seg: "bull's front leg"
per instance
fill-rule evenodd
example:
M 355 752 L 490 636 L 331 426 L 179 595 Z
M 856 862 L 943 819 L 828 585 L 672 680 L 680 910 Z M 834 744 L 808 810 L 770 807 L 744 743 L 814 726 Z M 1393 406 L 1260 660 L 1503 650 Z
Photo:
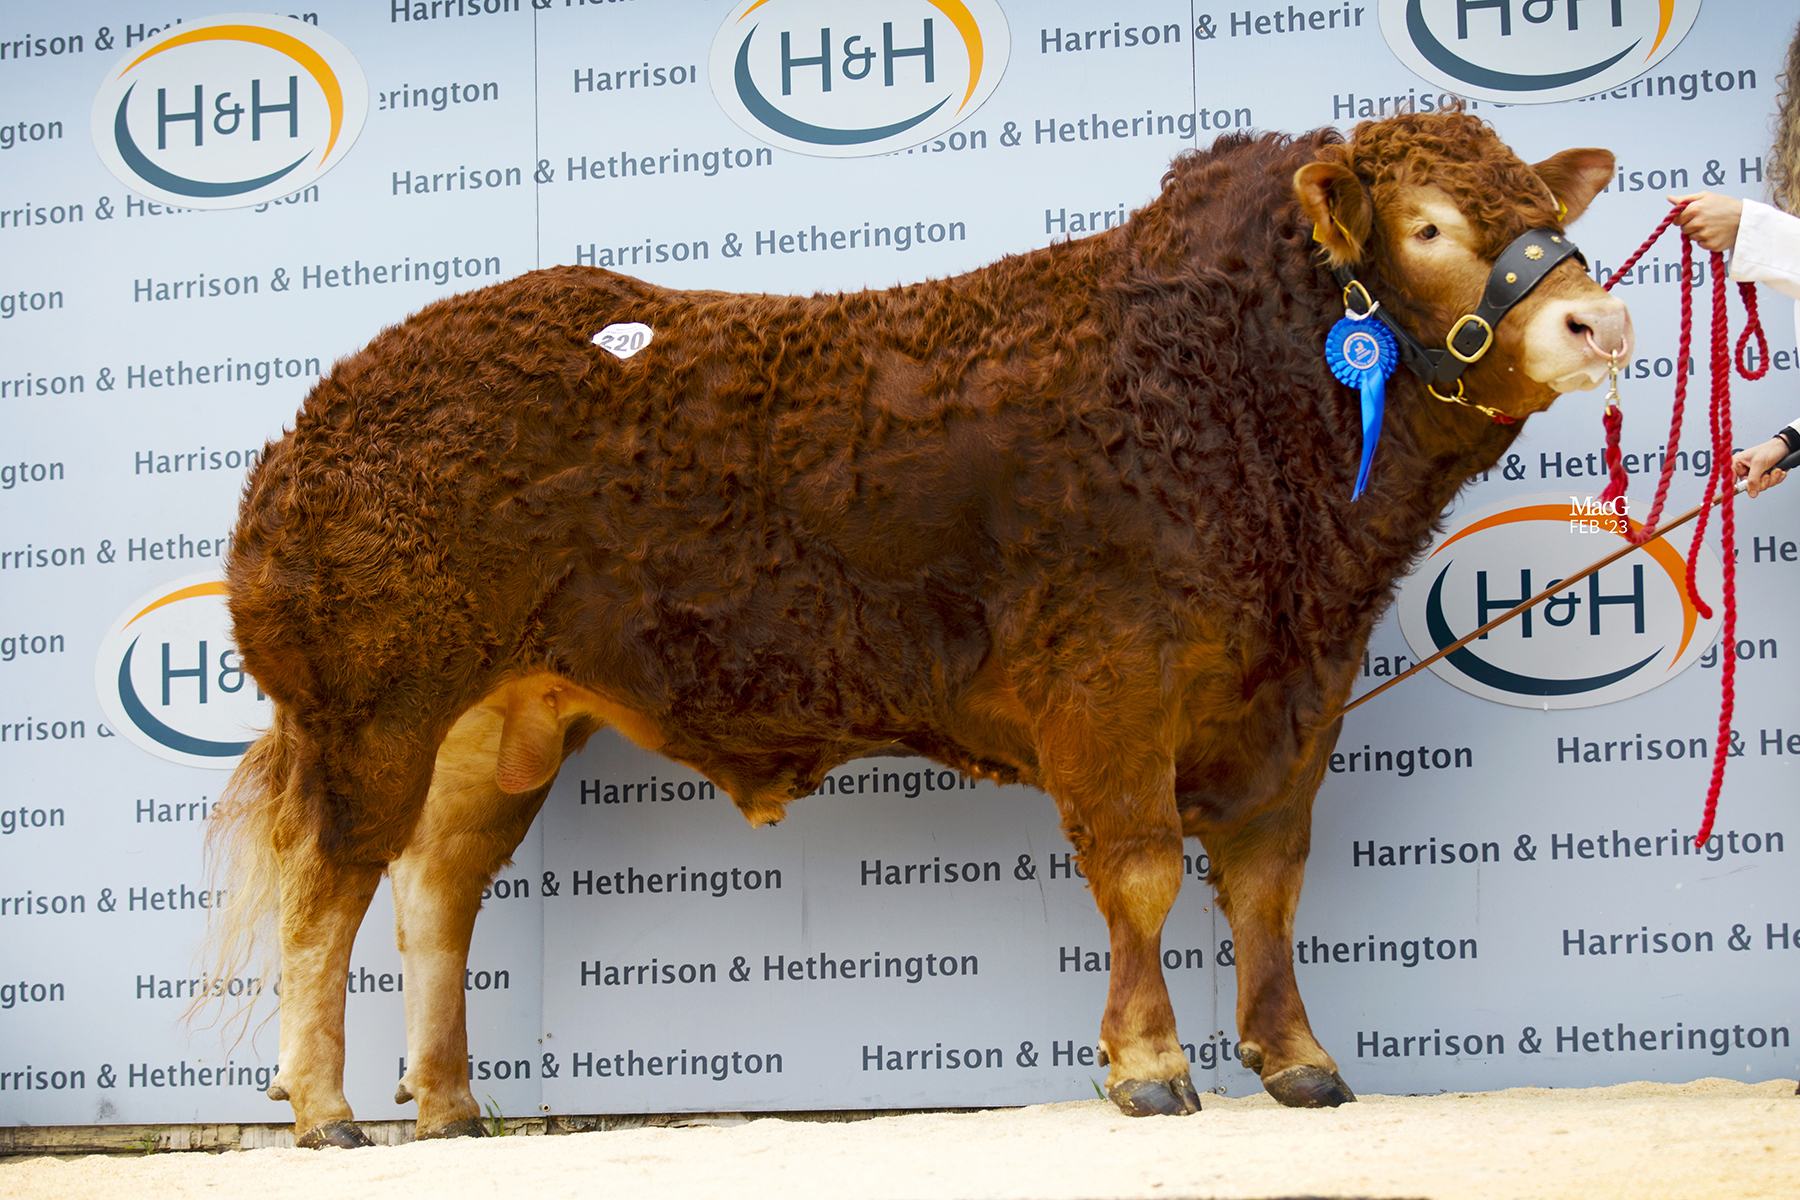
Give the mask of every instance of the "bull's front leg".
M 1106 1093 L 1128 1116 L 1191 1114 L 1201 1107 L 1179 1039 L 1161 965 L 1161 932 L 1182 881 L 1182 835 L 1175 801 L 1173 758 L 1153 729 L 1161 723 L 1153 694 L 1133 705 L 1131 697 L 1114 695 L 1105 722 L 1086 718 L 1096 709 L 1068 704 L 1040 721 L 1039 751 L 1047 787 L 1058 803 L 1064 831 L 1078 851 L 1082 868 L 1110 932 L 1111 976 L 1099 1042 L 1101 1062 L 1110 1066 Z
M 1144 779 L 1141 791 L 1129 791 L 1112 803 L 1086 805 L 1079 825 L 1064 823 L 1109 929 L 1112 971 L 1099 1042 L 1102 1062 L 1110 1065 L 1106 1093 L 1127 1116 L 1178 1115 L 1197 1112 L 1200 1105 L 1180 1043 L 1161 965 L 1161 932 L 1182 880 L 1181 836 L 1173 802 L 1171 766 L 1160 781 Z
M 1232 929 L 1238 988 L 1237 1018 L 1242 1062 L 1260 1075 L 1266 1090 L 1285 1106 L 1335 1107 L 1357 1098 L 1340 1077 L 1337 1065 L 1313 1034 L 1296 984 L 1292 955 L 1294 921 L 1309 848 L 1312 804 L 1333 739 L 1326 737 L 1294 787 L 1277 805 L 1224 828 L 1189 821 L 1187 832 L 1202 838 L 1212 863 L 1212 882 Z

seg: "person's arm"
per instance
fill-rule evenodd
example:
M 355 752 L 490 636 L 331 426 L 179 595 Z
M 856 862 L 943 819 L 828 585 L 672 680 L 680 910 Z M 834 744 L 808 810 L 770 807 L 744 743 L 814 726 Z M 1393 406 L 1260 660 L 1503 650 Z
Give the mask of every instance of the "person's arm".
M 1773 470 L 1774 465 L 1793 451 L 1800 448 L 1800 419 L 1795 420 L 1766 442 L 1733 455 L 1732 463 L 1735 474 L 1738 478 L 1747 480 L 1747 492 L 1753 498 L 1761 492 L 1782 482 L 1786 475 L 1785 471 Z
M 1707 251 L 1732 251 L 1728 275 L 1733 281 L 1766 283 L 1784 294 L 1800 299 L 1800 219 L 1770 206 L 1751 200 L 1741 200 L 1716 193 L 1703 192 L 1669 198 L 1674 202 L 1687 204 L 1677 221 L 1686 235 Z
M 1800 299 L 1800 219 L 1771 206 L 1754 201 L 1743 201 L 1728 275 L 1733 281 L 1766 283 L 1784 294 Z
M 1669 197 L 1672 204 L 1682 204 L 1686 206 L 1675 220 L 1684 234 L 1707 251 L 1725 251 L 1733 249 L 1740 235 L 1740 226 L 1745 214 L 1746 202 L 1710 191 Z
M 1732 250 L 1728 277 L 1740 282 L 1762 282 L 1800 300 L 1800 219 L 1765 204 L 1707 192 L 1670 197 L 1672 203 L 1687 204 L 1677 219 L 1685 235 L 1708 251 Z M 1787 472 L 1773 469 L 1776 463 L 1800 447 L 1800 418 L 1764 443 L 1736 453 L 1732 460 L 1735 476 L 1747 480 L 1747 493 L 1752 497 L 1784 480 Z M 1795 317 L 1800 330 L 1800 307 Z

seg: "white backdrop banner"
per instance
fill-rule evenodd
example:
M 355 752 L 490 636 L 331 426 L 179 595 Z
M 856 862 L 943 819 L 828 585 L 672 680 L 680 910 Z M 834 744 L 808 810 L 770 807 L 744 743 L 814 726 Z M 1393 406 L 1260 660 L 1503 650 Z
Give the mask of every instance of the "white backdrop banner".
M 1573 231 L 1598 273 L 1617 266 L 1665 212 L 1671 190 L 1762 195 L 1781 50 L 1800 5 L 1379 0 L 1330 6 L 1128 0 L 1105 9 L 1052 0 L 728 4 L 720 0 L 346 0 L 269 18 L 77 0 L 0 12 L 0 1091 L 0 1121 L 30 1124 L 286 1120 L 261 1094 L 275 1070 L 277 981 L 261 970 L 212 980 L 193 964 L 212 907 L 199 847 L 228 762 L 268 708 L 239 664 L 214 584 L 245 473 L 332 363 L 432 300 L 560 263 L 601 266 L 674 287 L 802 293 L 906 284 L 1115 225 L 1155 194 L 1171 156 L 1231 131 L 1309 129 L 1467 101 L 1529 161 L 1582 144 L 1615 150 L 1620 174 Z M 1320 796 L 1293 956 L 1315 1029 L 1359 1092 L 1793 1075 L 1800 931 L 1795 810 L 1800 695 L 1781 655 L 1800 581 L 1799 490 L 1783 488 L 1741 508 L 1737 644 L 1685 611 L 1666 561 L 1618 566 L 1350 716 Z M 777 828 L 752 831 L 707 780 L 606 734 L 566 765 L 533 831 L 488 892 L 466 975 L 474 1092 L 508 1114 L 1000 1104 L 1094 1096 L 1096 1032 L 1108 978 L 1107 935 L 1046 796 L 972 781 L 915 759 L 849 763 Z M 1446 540 L 1480 514 L 1516 514 L 1428 558 L 1370 644 L 1359 692 L 1590 557 L 1613 535 L 1567 525 L 1603 485 L 1598 394 L 1581 393 L 1541 416 L 1458 504 Z M 1232 941 L 1189 842 L 1185 887 L 1164 934 L 1164 964 L 1197 1086 L 1239 1095 L 1259 1085 L 1237 1058 Z M 1677 247 L 1671 238 L 1622 282 L 1640 341 L 1622 380 L 1633 515 L 1654 491 L 1677 371 L 1706 396 L 1705 360 L 1677 362 Z M 362 1118 L 400 1118 L 404 986 L 385 885 L 363 926 L 347 981 L 350 1097 Z M 1800 409 L 1788 301 L 1765 292 L 1773 371 L 1735 389 L 1739 441 L 1758 441 Z M 1691 847 L 1714 747 L 1721 657 L 1737 658 L 1737 707 L 1719 826 L 1704 848 Z M 180 1020 L 196 993 L 251 1005 L 242 1040 Z M 1711 461 L 1692 411 L 1669 503 L 1695 503 Z M 243 186 L 299 161 L 292 184 L 260 183 L 243 208 L 152 185 L 144 167 L 201 191 Z M 1521 698 L 1516 680 L 1598 679 L 1644 663 L 1608 690 Z M 1701 578 L 1715 596 L 1720 549 L 1711 533 Z

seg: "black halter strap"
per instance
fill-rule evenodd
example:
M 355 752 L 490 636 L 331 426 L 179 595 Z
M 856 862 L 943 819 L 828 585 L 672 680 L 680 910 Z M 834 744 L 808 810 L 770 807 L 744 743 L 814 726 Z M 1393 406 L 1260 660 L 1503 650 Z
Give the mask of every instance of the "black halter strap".
M 1586 267 L 1586 259 L 1566 235 L 1551 229 L 1531 229 L 1512 241 L 1497 258 L 1489 274 L 1483 297 L 1475 311 L 1459 318 L 1448 333 L 1443 349 L 1429 348 L 1400 326 L 1373 298 L 1348 265 L 1333 268 L 1333 276 L 1343 288 L 1347 311 L 1360 299 L 1365 315 L 1371 309 L 1396 337 L 1402 362 L 1441 399 L 1461 399 L 1460 375 L 1483 356 L 1492 345 L 1497 325 L 1553 269 L 1572 255 Z M 1442 396 L 1438 388 L 1455 384 L 1456 396 Z

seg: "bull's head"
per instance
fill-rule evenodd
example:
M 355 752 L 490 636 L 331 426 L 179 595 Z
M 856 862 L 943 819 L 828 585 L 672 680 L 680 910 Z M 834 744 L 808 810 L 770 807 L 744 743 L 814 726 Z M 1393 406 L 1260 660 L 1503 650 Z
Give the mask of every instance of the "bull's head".
M 1477 310 L 1497 257 L 1529 229 L 1562 232 L 1614 175 L 1614 155 L 1602 149 L 1569 149 L 1533 166 L 1520 161 L 1482 121 L 1459 112 L 1411 116 L 1359 126 L 1349 143 L 1324 147 L 1319 158 L 1296 172 L 1295 189 L 1331 267 L 1353 269 L 1399 327 L 1409 329 L 1426 347 L 1443 348 L 1458 319 Z M 1595 387 L 1607 374 L 1608 354 L 1629 355 L 1633 335 L 1626 307 L 1591 280 L 1573 257 L 1552 268 L 1494 327 L 1492 344 L 1463 369 L 1458 388 L 1433 389 L 1450 398 L 1465 394 L 1469 403 L 1515 419 L 1548 407 L 1561 392 Z

